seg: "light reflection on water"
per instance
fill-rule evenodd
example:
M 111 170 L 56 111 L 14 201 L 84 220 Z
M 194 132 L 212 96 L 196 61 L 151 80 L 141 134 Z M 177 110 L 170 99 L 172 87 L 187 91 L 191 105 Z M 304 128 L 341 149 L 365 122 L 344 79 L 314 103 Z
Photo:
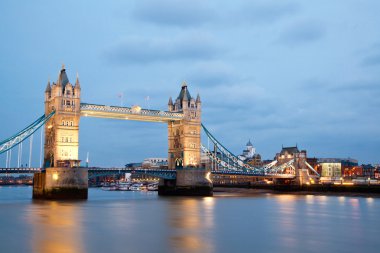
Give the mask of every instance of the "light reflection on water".
M 18 187 L 14 188 L 0 187 L 0 252 L 69 252 L 203 252 L 207 253 L 218 252 L 295 252 L 376 252 L 380 245 L 378 238 L 380 223 L 379 215 L 380 199 L 376 198 L 320 196 L 308 195 L 304 196 L 290 195 L 259 194 L 252 196 L 242 196 L 238 194 L 217 193 L 215 197 L 194 198 L 190 197 L 158 197 L 156 193 L 146 192 L 105 192 L 98 189 L 90 189 L 89 200 L 80 202 L 60 201 L 31 201 L 31 187 Z
M 64 253 L 79 253 L 84 252 L 81 235 L 82 231 L 82 209 L 71 203 L 61 203 L 54 201 L 49 202 L 43 201 L 33 201 L 33 204 L 28 206 L 26 219 L 32 228 L 31 246 L 34 252 L 47 253 L 51 252 Z

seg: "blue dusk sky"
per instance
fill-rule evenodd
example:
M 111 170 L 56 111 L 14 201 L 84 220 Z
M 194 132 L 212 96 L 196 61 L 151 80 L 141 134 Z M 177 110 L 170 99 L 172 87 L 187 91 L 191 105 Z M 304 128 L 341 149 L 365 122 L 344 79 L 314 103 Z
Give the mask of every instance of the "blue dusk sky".
M 295 146 L 308 150 L 308 157 L 325 157 L 356 158 L 361 163 L 380 163 L 380 1 L 376 0 L 246 1 L 165 0 L 161 1 L 82 1 L 2 0 L 0 4 L 0 111 L 1 123 L 0 140 L 9 137 L 29 124 L 44 113 L 44 91 L 48 80 L 56 81 L 63 62 L 70 80 L 73 84 L 78 71 L 82 90 L 82 102 L 130 106 L 136 104 L 154 109 L 166 110 L 169 97 L 177 97 L 183 80 L 187 82 L 191 95 L 200 94 L 202 102 L 202 121 L 213 134 L 235 154 L 240 154 L 249 138 L 264 159 L 272 159 L 282 146 Z M 167 125 L 160 123 L 149 123 L 91 118 L 80 118 L 80 159 L 84 160 L 90 151 L 90 164 L 97 166 L 122 166 L 129 162 L 138 162 L 147 157 L 167 157 Z M 33 166 L 39 165 L 39 132 L 35 132 L 33 149 Z M 12 165 L 16 164 L 17 151 L 13 150 Z M 5 166 L 5 154 L 0 156 L 1 167 Z M 24 149 L 23 164 L 27 159 L 27 144 Z M 124 93 L 124 102 L 117 96 Z

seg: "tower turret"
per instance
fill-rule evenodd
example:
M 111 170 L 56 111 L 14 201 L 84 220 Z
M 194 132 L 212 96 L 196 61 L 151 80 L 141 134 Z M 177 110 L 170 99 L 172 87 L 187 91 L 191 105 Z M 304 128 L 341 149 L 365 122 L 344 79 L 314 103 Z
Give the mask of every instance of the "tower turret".
M 50 99 L 51 95 L 51 91 L 52 91 L 50 83 L 50 80 L 49 80 L 46 87 L 45 92 L 45 101 L 48 101 Z
M 170 97 L 168 103 L 168 109 L 169 111 L 173 111 L 173 104 L 172 97 Z
M 77 72 L 76 80 L 74 88 L 74 93 L 75 97 L 80 97 L 81 88 L 80 86 L 79 75 Z
M 200 96 L 198 92 L 196 100 L 197 105 L 198 104 L 202 103 L 201 102 Z

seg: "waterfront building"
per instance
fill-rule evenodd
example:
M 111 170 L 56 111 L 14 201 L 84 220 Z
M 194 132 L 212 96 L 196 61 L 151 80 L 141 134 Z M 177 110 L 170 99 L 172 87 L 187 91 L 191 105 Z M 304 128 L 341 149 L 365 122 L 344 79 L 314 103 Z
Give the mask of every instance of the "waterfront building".
M 370 164 L 362 164 L 361 167 L 362 165 L 363 172 L 363 176 L 367 178 L 372 178 L 374 177 L 375 167 Z
M 328 178 L 339 178 L 342 176 L 341 169 L 341 164 L 340 162 L 332 161 L 330 162 L 322 162 L 320 163 L 321 169 L 321 177 Z
M 356 159 L 348 158 L 320 158 L 318 159 L 319 167 L 318 165 L 318 170 L 320 170 L 322 176 L 331 177 L 336 177 L 349 176 L 356 175 L 360 172 L 360 168 L 353 168 L 358 166 L 358 162 Z M 338 167 L 340 168 L 340 172 L 336 171 Z
M 278 161 L 279 164 L 287 163 L 288 162 L 295 158 L 294 157 L 295 153 L 300 153 L 300 152 L 297 146 L 293 147 L 284 147 L 282 146 L 280 153 L 277 153 L 274 159 Z M 304 150 L 301 151 L 304 152 L 306 155 L 306 151 Z
M 376 167 L 374 171 L 374 178 L 376 179 L 380 179 L 380 167 Z

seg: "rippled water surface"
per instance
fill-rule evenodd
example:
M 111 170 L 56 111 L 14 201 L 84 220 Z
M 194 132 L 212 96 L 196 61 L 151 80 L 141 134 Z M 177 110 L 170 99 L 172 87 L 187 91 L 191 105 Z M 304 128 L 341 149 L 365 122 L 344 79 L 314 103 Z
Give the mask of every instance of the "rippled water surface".
M 188 197 L 160 197 L 154 192 L 106 192 L 99 189 L 90 189 L 88 201 L 35 201 L 31 199 L 32 187 L 0 187 L 0 252 L 71 252 L 75 253 L 86 252 L 218 252 L 372 252 L 380 252 L 380 198 L 318 196 L 305 196 L 260 194 L 247 197 L 225 193 L 218 193 L 213 197 L 196 198 Z

